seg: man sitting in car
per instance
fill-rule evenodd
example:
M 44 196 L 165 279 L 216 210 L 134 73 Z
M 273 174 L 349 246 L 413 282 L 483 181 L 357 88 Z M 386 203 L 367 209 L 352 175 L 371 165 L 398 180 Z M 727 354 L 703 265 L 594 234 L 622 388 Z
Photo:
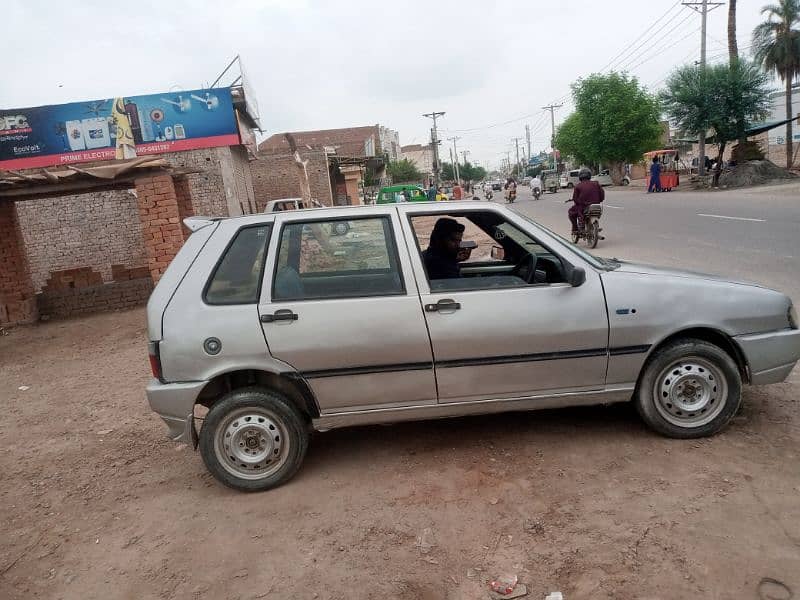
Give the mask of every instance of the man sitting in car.
M 453 218 L 441 217 L 437 221 L 430 236 L 428 248 L 421 253 L 426 271 L 430 280 L 457 278 L 461 277 L 459 263 L 461 244 L 465 227 Z

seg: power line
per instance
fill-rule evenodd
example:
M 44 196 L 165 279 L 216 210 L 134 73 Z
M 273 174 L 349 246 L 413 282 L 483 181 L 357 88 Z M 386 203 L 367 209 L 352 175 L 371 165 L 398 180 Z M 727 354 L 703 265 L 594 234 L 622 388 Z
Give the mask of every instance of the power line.
M 698 28 L 688 33 L 671 44 L 663 48 L 665 50 L 675 46 L 682 41 L 700 31 L 700 26 Z M 628 67 L 628 70 L 632 71 L 642 65 L 660 56 L 656 54 L 651 54 L 649 57 L 630 67 Z
M 632 52 L 630 56 L 625 60 L 617 64 L 615 69 L 620 70 L 628 70 L 628 65 L 637 59 L 642 54 L 650 54 L 663 40 L 667 38 L 680 28 L 685 23 L 692 18 L 692 14 L 687 14 L 684 19 L 680 21 L 671 28 L 655 39 L 652 38 L 646 41 L 641 45 L 637 47 L 636 52 L 641 51 L 637 56 Z
M 455 133 L 462 133 L 487 129 L 509 124 L 530 118 L 541 113 L 530 113 L 517 118 L 502 122 L 473 128 L 465 129 L 451 129 L 447 131 Z
M 664 18 L 678 6 L 679 6 L 682 0 L 678 0 L 675 4 L 670 7 L 665 13 L 654 22 L 638 37 L 632 42 L 625 47 L 598 71 L 602 72 L 614 64 L 617 59 L 624 54 L 635 44 L 644 37 Z M 665 25 L 672 21 L 675 17 L 672 18 Z

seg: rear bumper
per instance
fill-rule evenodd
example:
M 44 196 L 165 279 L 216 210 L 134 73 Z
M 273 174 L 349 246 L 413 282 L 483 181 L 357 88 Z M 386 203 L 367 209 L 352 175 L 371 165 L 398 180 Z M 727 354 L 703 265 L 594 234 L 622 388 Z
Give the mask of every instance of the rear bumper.
M 168 427 L 168 436 L 171 440 L 187 443 L 195 443 L 196 435 L 193 422 L 193 414 L 195 402 L 207 381 L 174 383 L 162 383 L 156 379 L 151 379 L 146 389 L 147 396 L 151 409 L 159 415 Z
M 759 385 L 782 382 L 786 379 L 800 358 L 800 330 L 790 329 L 759 334 L 739 336 L 734 338 L 745 355 L 751 376 L 751 384 Z

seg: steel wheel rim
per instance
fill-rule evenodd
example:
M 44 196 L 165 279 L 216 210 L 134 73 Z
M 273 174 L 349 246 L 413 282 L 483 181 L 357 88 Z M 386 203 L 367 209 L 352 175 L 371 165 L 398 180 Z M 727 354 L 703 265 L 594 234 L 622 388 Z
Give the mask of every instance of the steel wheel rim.
M 251 480 L 263 479 L 273 474 L 283 466 L 287 459 L 291 444 L 285 424 L 276 414 L 266 408 L 256 407 L 248 407 L 235 410 L 225 416 L 215 432 L 214 449 L 217 460 L 227 472 L 239 478 Z
M 689 356 L 673 362 L 659 373 L 652 390 L 655 404 L 660 416 L 673 425 L 686 428 L 695 428 L 703 426 L 714 420 L 724 408 L 727 401 L 728 387 L 726 378 L 719 367 L 707 360 L 696 356 Z

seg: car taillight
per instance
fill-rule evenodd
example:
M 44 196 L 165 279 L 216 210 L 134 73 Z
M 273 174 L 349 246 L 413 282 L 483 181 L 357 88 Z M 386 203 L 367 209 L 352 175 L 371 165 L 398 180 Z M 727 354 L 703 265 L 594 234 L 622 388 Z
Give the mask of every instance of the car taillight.
M 159 351 L 159 341 L 150 341 L 148 345 L 149 360 L 153 377 L 162 380 L 162 373 L 160 356 Z

